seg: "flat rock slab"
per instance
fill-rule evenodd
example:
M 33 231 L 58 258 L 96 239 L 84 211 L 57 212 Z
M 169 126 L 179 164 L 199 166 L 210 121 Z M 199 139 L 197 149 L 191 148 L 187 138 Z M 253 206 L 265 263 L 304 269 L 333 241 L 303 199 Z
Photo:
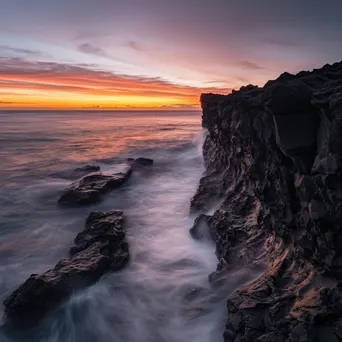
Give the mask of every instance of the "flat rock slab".
M 132 173 L 132 166 L 127 166 L 123 172 L 116 173 L 111 175 L 107 174 L 104 174 L 100 172 L 92 173 L 84 177 L 79 181 L 73 184 L 67 189 L 63 192 L 58 202 L 62 205 L 87 205 L 96 203 L 102 201 L 103 195 L 123 185 L 130 177 Z
M 107 212 L 94 212 L 89 215 L 86 221 L 86 227 L 75 239 L 75 244 L 70 250 L 68 258 L 62 260 L 52 269 L 42 274 L 33 274 L 17 289 L 4 301 L 5 311 L 6 318 L 7 318 L 18 324 L 27 324 L 38 319 L 43 317 L 47 312 L 69 297 L 72 293 L 95 283 L 107 272 L 120 270 L 128 262 L 129 256 L 128 244 L 125 239 L 123 214 L 122 211 L 111 211 Z

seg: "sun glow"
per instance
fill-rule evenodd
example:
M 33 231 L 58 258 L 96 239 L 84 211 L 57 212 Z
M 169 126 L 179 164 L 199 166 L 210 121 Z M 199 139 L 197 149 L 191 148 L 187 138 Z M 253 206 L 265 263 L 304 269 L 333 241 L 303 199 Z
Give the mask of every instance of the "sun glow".
M 6 59 L 3 64 L 0 71 L 0 108 L 9 108 L 13 109 L 20 108 L 93 108 L 114 109 L 163 108 L 177 109 L 192 108 L 197 109 L 199 105 L 199 97 L 201 92 L 212 92 L 212 88 L 193 87 L 169 82 L 159 78 L 151 78 L 143 76 L 132 76 L 116 74 L 106 71 L 100 71 L 85 67 L 54 63 L 19 61 L 11 59 Z M 229 91 L 228 88 L 221 91 Z

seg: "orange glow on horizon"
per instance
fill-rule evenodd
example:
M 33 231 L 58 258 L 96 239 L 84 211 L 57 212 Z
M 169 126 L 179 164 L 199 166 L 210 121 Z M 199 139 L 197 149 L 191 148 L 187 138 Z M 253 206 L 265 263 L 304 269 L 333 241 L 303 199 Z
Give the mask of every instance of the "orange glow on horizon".
M 104 71 L 99 71 L 77 66 L 63 65 L 55 63 L 43 63 L 39 64 L 29 63 L 16 65 L 12 60 L 8 67 L 0 71 L 0 109 L 96 109 L 199 109 L 199 97 L 202 92 L 227 92 L 231 89 L 223 89 L 192 87 L 179 84 L 174 84 L 161 79 L 136 76 L 119 75 Z
M 13 94 L 8 94 L 7 96 L 1 95 L 0 109 L 21 109 L 25 108 L 40 109 L 80 109 L 84 108 L 93 109 L 131 109 L 135 108 L 148 109 L 169 107 L 170 109 L 175 108 L 199 108 L 198 97 L 191 99 L 186 99 L 188 102 L 179 103 L 181 99 L 169 97 L 127 96 L 111 96 L 72 94 L 60 94 L 59 98 L 54 98 L 49 94 L 35 94 L 25 95 L 21 94 L 17 95 Z

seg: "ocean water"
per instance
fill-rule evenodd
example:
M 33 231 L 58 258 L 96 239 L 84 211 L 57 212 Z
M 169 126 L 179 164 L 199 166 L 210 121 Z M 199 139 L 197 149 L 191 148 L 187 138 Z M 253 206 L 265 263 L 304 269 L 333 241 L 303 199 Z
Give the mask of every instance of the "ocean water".
M 189 234 L 194 218 L 189 215 L 189 203 L 204 169 L 201 154 L 203 136 L 200 112 L 159 113 L 137 112 L 124 113 L 116 112 L 0 112 L 0 302 L 32 273 L 43 272 L 54 266 L 60 259 L 66 256 L 76 234 L 84 228 L 85 220 L 90 211 L 99 210 L 123 209 L 125 214 L 127 238 L 130 246 L 131 261 L 124 270 L 104 276 L 97 284 L 83 291 L 76 293 L 55 312 L 31 332 L 10 331 L 0 328 L 0 342 L 24 341 L 31 342 L 209 342 L 222 340 L 226 313 L 225 296 L 214 291 L 208 283 L 208 275 L 216 269 L 215 247 L 209 242 L 199 242 L 192 239 Z M 57 203 L 60 193 L 75 180 L 72 172 L 75 168 L 89 164 L 99 165 L 104 172 L 114 172 L 121 168 L 128 157 L 145 157 L 154 158 L 154 167 L 136 172 L 125 186 L 109 194 L 101 204 L 80 208 L 59 208 Z M 188 295 L 192 289 L 200 289 L 197 295 Z M 0 313 L 2 317 L 4 307 L 0 304 Z

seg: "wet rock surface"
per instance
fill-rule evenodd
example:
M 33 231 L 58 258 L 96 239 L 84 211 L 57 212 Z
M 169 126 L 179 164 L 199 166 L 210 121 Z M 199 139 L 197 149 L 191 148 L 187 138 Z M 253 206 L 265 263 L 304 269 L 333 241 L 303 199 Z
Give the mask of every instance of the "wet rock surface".
M 103 199 L 103 195 L 123 185 L 130 177 L 132 173 L 132 166 L 127 166 L 123 172 L 116 173 L 111 175 L 109 174 L 104 174 L 100 172 L 92 173 L 84 177 L 79 181 L 74 183 L 67 189 L 63 192 L 58 202 L 59 204 L 72 206 L 75 205 L 86 205 L 93 204 L 99 202 Z
M 4 301 L 5 311 L 6 318 L 15 324 L 22 325 L 28 325 L 42 318 L 48 311 L 53 309 L 61 302 L 69 297 L 72 293 L 95 283 L 107 272 L 120 270 L 128 262 L 129 256 L 128 243 L 126 242 L 124 228 L 124 220 L 122 211 L 111 211 L 107 212 L 94 212 L 89 215 L 86 221 L 86 227 L 75 239 L 75 245 L 70 249 L 69 257 L 58 262 L 54 268 L 42 274 L 33 274 L 17 289 Z
M 217 271 L 210 277 L 214 281 L 232 267 L 246 267 L 266 265 L 266 270 L 254 281 L 241 287 L 229 297 L 226 329 L 224 333 L 224 341 L 248 342 L 252 341 L 311 342 L 342 341 L 342 63 L 336 63 L 311 72 L 302 72 L 297 75 L 283 74 L 276 80 L 268 82 L 263 88 L 247 86 L 226 96 L 210 94 L 202 94 L 203 126 L 209 130 L 203 149 L 206 172 L 191 203 L 191 211 L 204 213 L 216 203 L 220 203 L 213 215 L 206 217 L 209 222 L 219 261 Z

